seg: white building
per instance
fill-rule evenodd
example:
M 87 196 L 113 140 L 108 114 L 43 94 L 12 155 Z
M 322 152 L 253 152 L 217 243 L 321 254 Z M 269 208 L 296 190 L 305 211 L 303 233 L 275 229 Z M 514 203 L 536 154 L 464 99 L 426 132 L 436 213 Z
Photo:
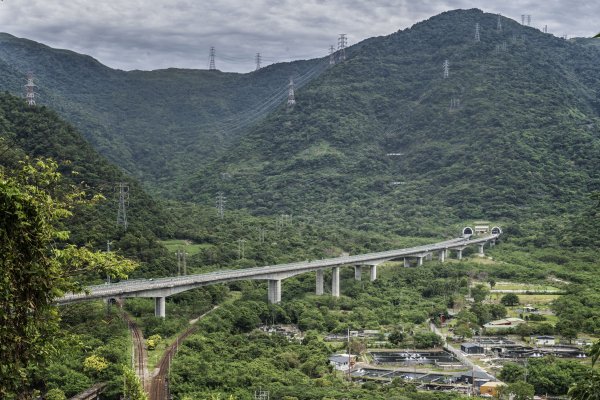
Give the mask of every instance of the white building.
M 347 371 L 355 365 L 356 359 L 356 355 L 341 354 L 337 354 L 329 357 L 329 362 L 336 370 L 343 371 Z

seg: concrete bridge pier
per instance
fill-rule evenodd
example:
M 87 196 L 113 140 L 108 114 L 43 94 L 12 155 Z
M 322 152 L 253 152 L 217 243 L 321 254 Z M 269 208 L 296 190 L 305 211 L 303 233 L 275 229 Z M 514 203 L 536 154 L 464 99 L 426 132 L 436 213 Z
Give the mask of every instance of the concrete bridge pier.
M 335 297 L 339 297 L 340 295 L 340 267 L 333 267 L 332 272 L 332 296 Z
M 357 281 L 361 281 L 362 277 L 362 266 L 360 265 L 356 265 L 355 267 L 354 265 L 355 279 Z
M 404 257 L 404 267 L 406 268 L 410 267 L 410 260 L 406 257 Z
M 281 280 L 277 279 L 271 279 L 273 280 L 268 280 L 268 302 L 271 304 L 276 304 L 281 302 Z
M 372 282 L 376 280 L 377 278 L 377 265 L 371 265 L 370 268 L 370 281 Z
M 166 316 L 165 297 L 155 297 L 155 316 L 158 317 L 165 318 Z
M 423 265 L 423 261 L 426 256 L 425 256 L 419 255 L 421 256 L 417 256 L 418 260 L 417 264 L 418 266 L 422 266 Z
M 431 261 L 433 258 L 433 254 L 434 253 L 430 252 L 426 254 L 425 258 L 427 261 Z
M 446 251 L 447 250 L 443 249 L 439 251 L 439 261 L 443 263 L 445 261 L 446 255 Z
M 320 269 L 316 271 L 316 295 L 323 295 L 324 293 L 324 270 Z
M 478 244 L 479 249 L 478 254 L 480 257 L 484 257 L 485 256 L 484 252 L 484 248 L 485 242 L 483 243 Z

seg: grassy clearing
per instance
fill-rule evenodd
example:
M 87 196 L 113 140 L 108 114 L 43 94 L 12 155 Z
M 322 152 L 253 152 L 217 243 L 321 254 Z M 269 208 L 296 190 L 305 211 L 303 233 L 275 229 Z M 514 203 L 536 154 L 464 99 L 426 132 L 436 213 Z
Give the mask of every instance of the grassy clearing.
M 171 240 L 164 240 L 159 242 L 164 245 L 169 251 L 174 253 L 178 250 L 184 250 L 190 256 L 194 255 L 198 253 L 204 248 L 212 245 L 204 244 L 195 244 L 187 240 L 182 240 L 175 239 Z
M 554 286 L 539 284 L 518 283 L 512 282 L 497 282 L 495 286 L 494 285 L 494 290 L 524 290 L 534 292 L 554 291 L 558 291 L 561 289 Z

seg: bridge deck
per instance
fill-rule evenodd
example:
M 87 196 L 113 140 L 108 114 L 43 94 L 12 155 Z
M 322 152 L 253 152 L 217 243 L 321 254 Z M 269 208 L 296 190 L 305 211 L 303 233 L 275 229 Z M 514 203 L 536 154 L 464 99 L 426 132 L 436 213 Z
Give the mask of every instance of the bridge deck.
M 277 276 L 284 278 L 302 273 L 341 266 L 360 265 L 376 265 L 383 262 L 403 257 L 418 256 L 434 251 L 464 247 L 469 245 L 485 243 L 496 238 L 500 235 L 494 234 L 475 238 L 458 238 L 432 244 L 403 249 L 357 255 L 275 265 L 236 270 L 223 270 L 202 274 L 160 278 L 151 280 L 147 279 L 129 280 L 111 284 L 92 286 L 87 289 L 87 293 L 68 294 L 56 300 L 57 304 L 64 304 L 81 301 L 105 298 L 143 296 L 160 290 L 169 289 L 175 293 L 204 285 L 250 279 L 272 279 Z

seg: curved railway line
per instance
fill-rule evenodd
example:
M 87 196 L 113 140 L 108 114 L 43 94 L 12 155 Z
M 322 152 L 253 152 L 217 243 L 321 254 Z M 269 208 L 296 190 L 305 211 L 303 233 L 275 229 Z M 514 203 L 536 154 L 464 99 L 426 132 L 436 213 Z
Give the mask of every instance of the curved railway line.
M 128 327 L 132 334 L 134 350 L 134 357 L 135 369 L 136 373 L 143 385 L 144 389 L 146 389 L 146 366 L 147 364 L 146 359 L 147 355 L 146 354 L 145 343 L 142 331 L 137 325 L 131 318 L 130 316 L 123 312 L 124 317 L 128 324 Z
M 197 326 L 191 326 L 178 336 L 176 339 L 166 350 L 157 366 L 157 372 L 151 381 L 149 390 L 150 400 L 169 400 L 169 393 L 168 382 L 167 382 L 170 365 L 172 359 L 175 355 L 181 342 L 191 334 L 197 330 Z

